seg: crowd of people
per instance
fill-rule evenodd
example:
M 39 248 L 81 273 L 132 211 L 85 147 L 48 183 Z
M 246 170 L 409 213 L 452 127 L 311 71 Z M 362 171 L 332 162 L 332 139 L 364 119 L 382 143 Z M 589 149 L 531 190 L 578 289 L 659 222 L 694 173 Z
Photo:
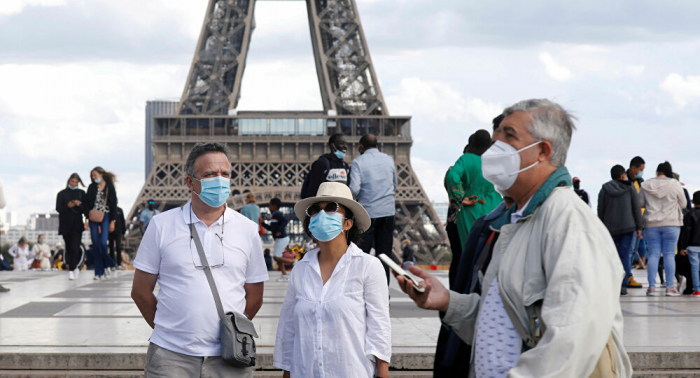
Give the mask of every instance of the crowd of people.
M 642 288 L 640 284 L 633 279 L 632 272 L 633 259 L 636 255 L 640 269 L 647 269 L 648 286 L 646 294 L 653 297 L 656 293 L 656 280 L 657 274 L 662 280 L 666 296 L 678 296 L 683 294 L 689 281 L 691 290 L 687 294 L 700 297 L 700 291 L 691 289 L 698 288 L 697 276 L 698 266 L 687 252 L 687 248 L 694 230 L 689 195 L 680 182 L 678 174 L 674 173 L 670 162 L 663 162 L 656 167 L 655 177 L 644 181 L 645 160 L 638 156 L 632 159 L 628 171 L 621 165 L 612 166 L 610 173 L 612 180 L 603 185 L 598 197 L 598 216 L 608 229 L 615 244 L 626 274 L 622 282 L 621 295 L 628 295 L 627 287 Z M 688 277 L 678 274 L 676 267 L 677 262 L 681 265 L 690 266 Z
M 435 357 L 434 377 L 632 377 L 632 366 L 622 340 L 623 319 L 619 296 L 640 285 L 632 277 L 633 257 L 648 274 L 647 295 L 656 295 L 656 276 L 660 273 L 667 296 L 680 296 L 689 281 L 693 296 L 700 296 L 700 192 L 693 193 L 694 208 L 688 209 L 688 196 L 669 162 L 659 163 L 652 179 L 642 179 L 646 164 L 640 156 L 632 159 L 628 170 L 617 164 L 610 169 L 611 179 L 601 187 L 596 213 L 591 210 L 589 197 L 565 166 L 576 120 L 564 107 L 545 99 L 530 99 L 511 105 L 493 120 L 493 131 L 479 130 L 470 136 L 463 153 L 445 174 L 444 185 L 450 200 L 447 228 L 453 253 L 448 286 L 418 266 L 410 240 L 402 240 L 404 266 L 419 282 L 392 271 L 401 289 L 421 308 L 438 311 L 442 324 Z M 185 171 L 190 200 L 183 206 L 159 214 L 152 203 L 141 214 L 143 237 L 133 264 L 135 270 L 131 296 L 153 332 L 146 357 L 145 377 L 184 377 L 205 375 L 216 377 L 252 377 L 255 356 L 253 320 L 262 306 L 264 285 L 274 259 L 288 284 L 278 323 L 273 362 L 285 377 L 388 377 L 392 351 L 389 294 L 390 269 L 375 256 L 393 256 L 397 179 L 393 158 L 379 151 L 377 137 L 368 133 L 359 140 L 359 157 L 346 164 L 348 144 L 344 135 L 336 134 L 329 137 L 329 151 L 312 164 L 293 212 L 314 246 L 299 260 L 290 255 L 288 223 L 279 198 L 269 200 L 270 222 L 263 221 L 254 193 L 248 193 L 241 213 L 229 209 L 231 166 L 227 146 L 217 143 L 195 144 L 186 160 Z M 95 257 L 95 279 L 102 279 L 116 263 L 108 254 L 109 233 L 117 230 L 116 176 L 96 166 L 87 193 L 78 188 L 80 177 L 74 173 L 57 199 L 70 277 L 77 275 L 80 262 L 68 250 L 84 230 L 90 229 Z M 272 256 L 263 250 L 262 236 L 268 229 L 274 238 Z M 684 258 L 688 262 L 687 277 L 676 273 Z M 43 257 L 43 247 L 32 252 Z
M 87 187 L 87 192 L 82 189 L 85 185 L 78 173 L 73 173 L 69 177 L 65 188 L 57 194 L 56 209 L 59 214 L 59 233 L 65 241 L 65 254 L 64 269 L 69 271 L 68 277 L 70 281 L 77 278 L 85 261 L 81 248 L 82 233 L 86 230 L 90 232 L 92 244 L 90 250 L 92 263 L 94 267 L 94 280 L 103 280 L 108 278 L 115 270 L 123 268 L 121 264 L 123 251 L 122 240 L 126 231 L 126 227 L 123 210 L 118 205 L 118 197 L 115 185 L 117 181 L 116 175 L 98 166 L 92 169 L 90 173 L 91 182 Z
M 46 270 L 68 270 L 68 280 L 76 279 L 89 260 L 94 268 L 94 280 L 106 280 L 116 269 L 123 269 L 123 248 L 122 241 L 127 229 L 123 211 L 118 205 L 117 194 L 115 187 L 116 176 L 98 166 L 90 172 L 91 181 L 87 188 L 87 192 L 82 189 L 85 185 L 78 173 L 71 174 L 67 180 L 66 187 L 56 195 L 56 209 L 59 215 L 58 232 L 65 242 L 57 245 L 53 251 L 45 242 L 42 234 L 31 249 L 28 242 L 24 236 L 9 248 L 9 254 L 13 259 L 12 264 L 2 261 L 1 269 L 23 271 L 31 269 Z M 87 250 L 88 255 L 84 254 L 85 248 L 82 244 L 82 235 L 85 230 L 90 232 L 92 243 Z

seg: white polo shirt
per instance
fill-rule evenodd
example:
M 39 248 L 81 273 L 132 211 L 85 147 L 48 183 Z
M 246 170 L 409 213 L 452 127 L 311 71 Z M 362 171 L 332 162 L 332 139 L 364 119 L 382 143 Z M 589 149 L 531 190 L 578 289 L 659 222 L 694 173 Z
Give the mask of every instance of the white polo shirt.
M 220 356 L 220 322 L 213 296 L 204 271 L 194 266 L 202 266 L 194 241 L 190 237 L 190 217 L 196 228 L 209 264 L 213 266 L 223 263 L 223 267 L 211 269 L 225 312 L 244 313 L 246 304 L 244 284 L 263 282 L 269 280 L 257 224 L 230 208 L 226 208 L 224 215 L 208 228 L 192 211 L 189 201 L 184 207 L 174 209 L 153 217 L 141 242 L 134 264 L 136 269 L 152 274 L 157 274 L 159 287 L 155 326 L 150 341 L 165 349 L 192 356 Z

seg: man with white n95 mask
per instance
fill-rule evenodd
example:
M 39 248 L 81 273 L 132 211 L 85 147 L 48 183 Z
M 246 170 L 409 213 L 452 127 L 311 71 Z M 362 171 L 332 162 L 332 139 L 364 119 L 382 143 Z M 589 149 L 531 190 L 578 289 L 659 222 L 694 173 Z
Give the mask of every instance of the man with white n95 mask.
M 504 110 L 497 139 L 492 147 L 482 155 L 483 176 L 517 203 L 490 225 L 500 235 L 493 246 L 492 259 L 481 281 L 481 293 L 461 294 L 447 290 L 435 277 L 416 267 L 410 267 L 411 272 L 424 279 L 425 292 L 421 294 L 401 277 L 396 277 L 402 288 L 421 308 L 440 310 L 442 321 L 472 346 L 472 377 L 632 377 L 632 368 L 622 341 L 623 319 L 617 290 L 610 290 L 621 282 L 624 272 L 609 232 L 585 203 L 572 191 L 572 179 L 564 166 L 574 127 L 572 117 L 560 105 L 544 99 L 533 99 L 520 102 Z
M 227 148 L 219 143 L 196 144 L 186 160 L 186 183 L 192 199 L 181 208 L 172 209 L 153 218 L 147 228 L 133 264 L 136 269 L 131 296 L 149 325 L 153 328 L 146 360 L 145 377 L 252 377 L 252 368 L 241 368 L 228 365 L 221 357 L 220 318 L 214 297 L 204 269 L 210 269 L 225 313 L 235 312 L 252 319 L 261 307 L 264 283 L 268 278 L 257 224 L 225 205 L 230 193 L 230 165 Z M 196 237 L 201 241 L 204 259 L 200 258 Z M 160 288 L 157 297 L 152 293 L 157 282 Z

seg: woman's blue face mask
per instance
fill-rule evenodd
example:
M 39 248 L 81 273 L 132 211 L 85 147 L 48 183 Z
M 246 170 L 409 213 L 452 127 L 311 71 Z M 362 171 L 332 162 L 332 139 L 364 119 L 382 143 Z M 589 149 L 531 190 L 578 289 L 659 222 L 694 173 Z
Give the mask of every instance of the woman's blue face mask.
M 309 230 L 316 239 L 323 242 L 327 242 L 334 239 L 343 232 L 343 225 L 344 215 L 338 212 L 327 213 L 326 211 L 321 211 L 312 217 L 309 224 Z

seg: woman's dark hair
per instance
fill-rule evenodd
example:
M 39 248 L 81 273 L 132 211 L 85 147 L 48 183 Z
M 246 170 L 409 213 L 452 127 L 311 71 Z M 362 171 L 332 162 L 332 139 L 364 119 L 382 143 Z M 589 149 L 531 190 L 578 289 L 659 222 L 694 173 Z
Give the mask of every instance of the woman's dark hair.
M 26 244 L 27 242 L 27 241 L 26 237 L 22 236 L 22 238 L 21 236 L 18 242 L 18 244 Z
M 365 231 L 360 231 L 354 218 L 353 212 L 348 208 L 344 206 L 339 204 L 343 208 L 345 212 L 345 219 L 349 219 L 353 220 L 353 225 L 350 230 L 347 231 L 347 240 L 348 246 L 351 242 L 359 245 L 362 240 L 362 235 Z M 309 236 L 313 238 L 313 236 L 309 229 L 310 217 L 307 216 L 303 223 L 304 232 Z
M 85 185 L 82 180 L 78 173 L 72 173 L 68 179 L 67 181 L 66 188 L 69 188 L 70 184 L 70 181 L 73 179 L 77 179 L 81 186 L 85 187 Z
M 109 184 L 113 185 L 117 182 L 116 175 L 112 173 L 107 171 L 101 167 L 97 166 L 91 170 L 91 174 L 94 170 L 95 171 L 102 175 L 103 178 L 107 184 Z M 92 174 L 91 176 L 91 181 L 94 182 L 94 180 L 92 180 Z
M 659 164 L 656 171 L 662 174 L 668 178 L 673 178 L 673 170 L 671 165 L 668 161 L 662 162 L 664 163 Z

